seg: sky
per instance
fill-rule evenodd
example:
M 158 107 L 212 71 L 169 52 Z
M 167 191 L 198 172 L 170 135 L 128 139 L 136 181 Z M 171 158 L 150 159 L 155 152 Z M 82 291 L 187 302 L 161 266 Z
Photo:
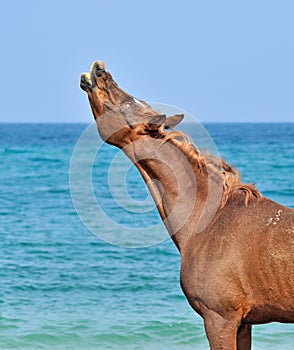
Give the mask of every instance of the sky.
M 49 1 L 33 0 L 1 1 L 0 22 L 1 52 L 0 59 L 0 70 L 2 83 L 0 88 L 1 102 L 0 122 L 92 122 L 92 117 L 86 95 L 79 87 L 80 74 L 89 69 L 93 60 L 105 60 L 107 68 L 122 88 L 136 97 L 149 102 L 158 102 L 174 105 L 187 111 L 202 122 L 281 122 L 294 121 L 294 4 L 293 0 L 250 0 L 242 1 L 230 0 L 184 0 L 180 1 L 164 0 L 121 1 L 117 0 L 53 0 Z

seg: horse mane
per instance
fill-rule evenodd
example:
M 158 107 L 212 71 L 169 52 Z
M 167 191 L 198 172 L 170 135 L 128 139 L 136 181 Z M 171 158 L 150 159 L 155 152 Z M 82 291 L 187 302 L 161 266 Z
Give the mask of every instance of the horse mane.
M 170 141 L 181 149 L 189 159 L 199 170 L 199 171 L 210 168 L 221 180 L 223 185 L 223 193 L 220 207 L 223 208 L 226 204 L 228 200 L 236 194 L 236 191 L 242 191 L 245 195 L 245 207 L 250 202 L 258 200 L 263 197 L 257 188 L 252 184 L 246 184 L 242 183 L 240 174 L 237 168 L 226 163 L 226 162 L 223 158 L 215 156 L 207 152 L 200 151 L 193 143 L 192 139 L 188 136 L 179 131 L 175 131 L 164 132 L 164 138 L 163 143 Z

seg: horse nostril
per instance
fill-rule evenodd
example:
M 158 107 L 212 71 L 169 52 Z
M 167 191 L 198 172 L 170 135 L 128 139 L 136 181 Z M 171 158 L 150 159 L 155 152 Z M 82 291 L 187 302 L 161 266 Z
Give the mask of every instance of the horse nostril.
M 97 65 L 95 69 L 95 73 L 98 77 L 102 76 L 102 75 L 105 71 L 104 67 L 102 70 L 100 65 Z

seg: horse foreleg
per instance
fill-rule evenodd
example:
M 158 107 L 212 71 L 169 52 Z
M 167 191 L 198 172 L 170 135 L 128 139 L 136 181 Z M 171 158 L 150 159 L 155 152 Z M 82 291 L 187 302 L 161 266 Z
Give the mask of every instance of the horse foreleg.
M 237 337 L 237 350 L 251 350 L 251 334 L 252 326 L 250 325 L 241 325 L 238 330 Z
M 239 325 L 238 321 L 232 320 L 228 320 L 222 317 L 216 313 L 212 312 L 205 316 L 204 319 L 206 334 L 208 338 L 211 350 L 237 350 L 237 332 Z

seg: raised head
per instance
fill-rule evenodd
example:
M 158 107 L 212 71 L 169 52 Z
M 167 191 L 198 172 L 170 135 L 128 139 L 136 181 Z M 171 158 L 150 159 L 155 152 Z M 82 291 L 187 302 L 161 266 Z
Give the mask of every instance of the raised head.
M 131 143 L 141 138 L 159 138 L 163 133 L 164 129 L 169 129 L 173 128 L 183 119 L 184 115 L 176 115 L 168 117 L 157 112 L 150 105 L 143 101 L 139 100 L 122 90 L 113 79 L 110 73 L 105 70 L 105 65 L 103 61 L 95 61 L 91 67 L 90 73 L 83 73 L 81 77 L 80 85 L 83 90 L 87 92 L 91 108 L 96 121 L 99 133 L 103 140 L 118 147 L 122 148 Z

